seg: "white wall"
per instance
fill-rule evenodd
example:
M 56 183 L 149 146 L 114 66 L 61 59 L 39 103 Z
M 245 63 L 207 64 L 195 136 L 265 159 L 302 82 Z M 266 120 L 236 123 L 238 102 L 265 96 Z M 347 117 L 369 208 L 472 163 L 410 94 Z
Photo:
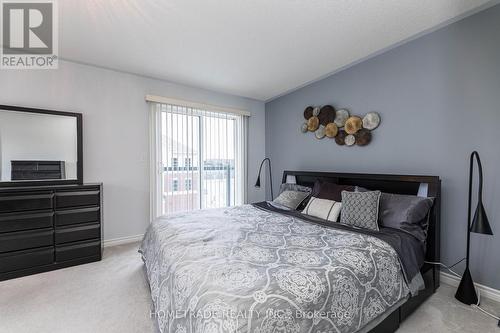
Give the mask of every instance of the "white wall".
M 250 203 L 264 199 L 264 190 L 252 188 L 260 162 L 265 156 L 265 111 L 263 102 L 181 85 L 74 63 L 62 61 L 58 70 L 48 70 L 0 71 L 0 104 L 25 106 L 83 113 L 84 143 L 84 182 L 104 182 L 104 238 L 107 240 L 143 234 L 149 222 L 149 135 L 148 106 L 144 99 L 146 93 L 221 106 L 231 107 L 248 110 L 252 115 L 249 122 L 249 189 L 248 196 Z
M 65 179 L 77 179 L 77 125 L 76 118 L 42 114 L 28 113 L 9 111 L 0 111 L 0 175 L 1 181 L 11 181 L 11 160 L 30 160 L 65 161 Z

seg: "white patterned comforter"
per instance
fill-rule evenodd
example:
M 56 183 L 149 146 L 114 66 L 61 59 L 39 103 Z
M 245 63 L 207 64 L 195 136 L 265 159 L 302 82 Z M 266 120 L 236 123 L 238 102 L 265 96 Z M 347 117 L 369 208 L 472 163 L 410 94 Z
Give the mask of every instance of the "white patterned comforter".
M 372 236 L 320 226 L 297 218 L 244 205 L 230 208 L 197 211 L 160 218 L 149 227 L 139 251 L 142 253 L 151 290 L 156 319 L 161 332 L 183 333 L 214 332 L 290 333 L 309 332 L 354 332 L 367 330 L 367 324 L 382 318 L 386 312 L 406 299 L 409 293 L 396 252 L 390 245 Z

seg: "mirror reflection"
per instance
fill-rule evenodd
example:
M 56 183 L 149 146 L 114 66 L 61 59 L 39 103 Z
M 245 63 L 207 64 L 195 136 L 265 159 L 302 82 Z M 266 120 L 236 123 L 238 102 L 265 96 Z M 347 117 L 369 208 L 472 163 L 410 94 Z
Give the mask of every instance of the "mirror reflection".
M 17 181 L 60 180 L 77 180 L 77 121 L 75 117 L 68 116 L 22 112 L 0 109 L 0 174 L 2 182 Z

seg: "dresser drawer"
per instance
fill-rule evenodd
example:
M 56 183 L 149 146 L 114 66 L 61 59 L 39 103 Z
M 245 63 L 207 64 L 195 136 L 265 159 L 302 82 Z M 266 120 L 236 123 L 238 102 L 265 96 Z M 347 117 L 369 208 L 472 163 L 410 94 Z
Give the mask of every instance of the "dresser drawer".
M 100 222 L 100 208 L 96 207 L 94 208 L 88 208 L 68 210 L 61 211 L 57 211 L 55 220 L 56 226 L 62 226 L 74 224 L 89 223 L 96 222 Z
M 54 231 L 51 229 L 47 230 L 22 231 L 18 232 L 6 233 L 0 235 L 0 253 L 29 249 L 37 247 L 49 246 L 53 245 L 53 241 Z
M 55 243 L 58 244 L 93 239 L 99 239 L 101 232 L 101 224 L 91 224 L 89 225 L 82 225 L 74 227 L 66 227 L 57 229 L 55 235 Z
M 97 191 L 86 191 L 64 192 L 56 192 L 56 209 L 77 207 L 88 206 L 99 206 L 100 202 L 100 191 L 96 190 Z
M 12 252 L 8 253 L 0 254 L 0 273 L 13 271 L 36 267 L 46 265 L 53 263 L 54 259 L 54 247 L 46 247 L 33 250 L 29 250 Z
M 47 212 L 45 213 L 40 213 L 12 214 L 4 215 L 0 216 L 0 238 L 2 233 L 6 232 L 19 231 L 33 229 L 48 228 L 53 227 L 53 222 L 54 212 Z
M 56 262 L 61 262 L 81 258 L 93 256 L 101 256 L 101 243 L 99 239 L 94 241 L 84 242 L 71 243 L 66 245 L 61 245 L 56 247 Z
M 14 193 L 6 195 L 0 195 L 0 213 L 11 212 L 25 211 L 36 210 L 48 210 L 53 208 L 53 202 L 54 194 L 50 192 L 42 193 L 39 192 L 35 193 Z

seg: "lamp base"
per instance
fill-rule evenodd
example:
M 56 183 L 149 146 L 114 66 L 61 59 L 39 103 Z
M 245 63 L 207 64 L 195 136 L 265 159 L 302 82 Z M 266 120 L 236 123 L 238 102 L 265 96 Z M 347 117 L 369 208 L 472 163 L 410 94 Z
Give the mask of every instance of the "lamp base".
M 477 304 L 478 300 L 473 281 L 468 266 L 464 272 L 460 283 L 456 293 L 455 298 L 461 302 L 468 305 Z

